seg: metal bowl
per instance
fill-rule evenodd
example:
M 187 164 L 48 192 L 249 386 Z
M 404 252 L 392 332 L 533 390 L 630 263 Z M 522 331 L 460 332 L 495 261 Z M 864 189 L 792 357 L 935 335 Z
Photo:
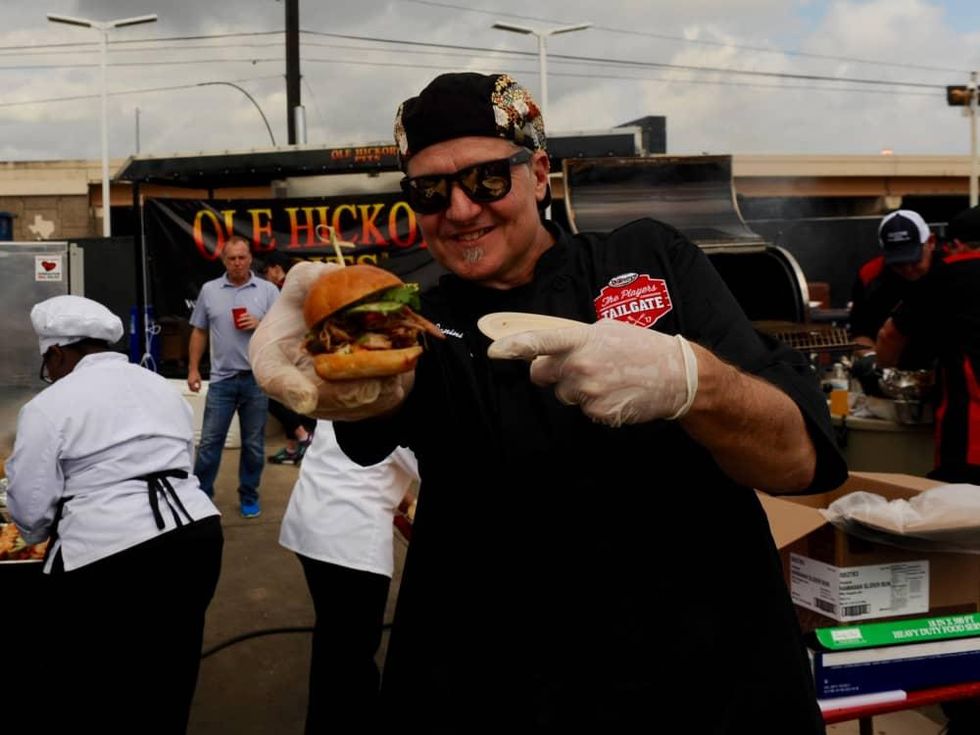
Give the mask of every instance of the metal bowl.
M 882 371 L 882 375 L 879 381 L 879 386 L 884 394 L 890 398 L 899 400 L 920 401 L 929 398 L 935 383 L 935 372 L 931 370 L 902 370 L 887 368 Z
M 897 424 L 927 424 L 933 422 L 933 408 L 931 403 L 925 401 L 905 399 L 895 399 L 893 403 L 895 410 Z

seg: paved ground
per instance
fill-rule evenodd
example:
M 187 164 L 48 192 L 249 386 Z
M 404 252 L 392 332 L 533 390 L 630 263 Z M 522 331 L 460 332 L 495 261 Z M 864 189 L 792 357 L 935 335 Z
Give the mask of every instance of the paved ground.
M 225 449 L 216 488 L 216 501 L 221 511 L 225 540 L 222 572 L 214 600 L 209 608 L 204 645 L 205 653 L 227 641 L 249 633 L 278 628 L 309 627 L 313 622 L 313 609 L 298 559 L 278 544 L 279 527 L 298 469 L 290 465 L 267 465 L 261 482 L 262 516 L 248 520 L 240 518 L 236 491 L 239 450 Z M 188 735 L 302 735 L 305 717 L 307 677 L 311 636 L 306 632 L 289 632 L 249 638 L 207 655 L 203 660 Z M 398 577 L 405 548 L 402 538 L 396 533 L 398 566 L 386 620 L 390 620 Z M 271 454 L 282 445 L 273 441 L 267 448 Z
M 238 515 L 236 481 L 239 450 L 225 449 L 217 485 L 217 502 L 222 512 L 225 541 L 222 575 L 208 615 L 204 644 L 206 652 L 235 637 L 262 630 L 311 626 L 314 615 L 298 560 L 278 544 L 279 525 L 298 469 L 288 465 L 267 465 L 262 484 L 263 515 L 258 519 L 244 520 Z M 238 642 L 207 656 L 203 662 L 188 735 L 303 735 L 310 634 L 294 632 L 260 636 Z M 884 715 L 874 719 L 874 735 L 939 735 L 944 719 L 937 708 Z M 398 536 L 396 574 L 389 601 L 387 617 L 390 621 L 405 545 Z M 858 735 L 856 721 L 828 727 L 830 735 Z M 267 454 L 277 450 L 282 444 L 271 440 Z

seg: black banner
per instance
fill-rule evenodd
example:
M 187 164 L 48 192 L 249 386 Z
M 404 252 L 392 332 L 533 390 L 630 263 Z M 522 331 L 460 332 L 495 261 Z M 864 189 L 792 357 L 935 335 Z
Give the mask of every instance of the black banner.
M 224 200 L 150 199 L 143 206 L 150 285 L 149 301 L 155 308 L 157 318 L 170 316 L 188 318 L 203 282 L 222 275 L 221 252 L 230 235 L 239 234 L 249 240 L 257 260 L 275 250 L 294 258 L 335 262 L 337 258 L 328 230 L 332 227 L 345 262 L 377 265 L 392 270 L 404 280 L 418 282 L 425 288 L 433 284 L 442 270 L 431 260 L 414 213 L 398 193 L 298 199 Z

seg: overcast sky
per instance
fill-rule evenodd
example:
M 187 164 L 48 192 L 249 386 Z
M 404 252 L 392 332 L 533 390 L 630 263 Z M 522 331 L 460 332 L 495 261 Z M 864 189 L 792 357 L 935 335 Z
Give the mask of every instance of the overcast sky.
M 391 141 L 392 117 L 400 101 L 417 93 L 435 74 L 452 69 L 510 73 L 540 96 L 536 38 L 490 28 L 498 20 L 542 30 L 590 21 L 591 28 L 548 38 L 548 130 L 599 130 L 647 115 L 666 115 L 669 152 L 876 154 L 887 148 L 898 154 L 968 154 L 970 125 L 959 109 L 946 106 L 944 85 L 966 83 L 970 70 L 980 68 L 980 2 L 973 0 L 611 0 L 581 4 L 558 0 L 480 0 L 300 0 L 302 95 L 310 144 L 341 145 Z M 108 82 L 111 156 L 124 157 L 136 152 L 138 119 L 140 152 L 150 154 L 268 147 L 272 142 L 259 112 L 244 93 L 231 86 L 198 84 L 229 81 L 252 95 L 270 123 L 277 144 L 287 142 L 284 72 L 284 4 L 276 0 L 0 0 L 0 161 L 100 157 L 100 32 L 46 21 L 47 11 L 103 21 L 157 12 L 159 22 L 110 31 Z

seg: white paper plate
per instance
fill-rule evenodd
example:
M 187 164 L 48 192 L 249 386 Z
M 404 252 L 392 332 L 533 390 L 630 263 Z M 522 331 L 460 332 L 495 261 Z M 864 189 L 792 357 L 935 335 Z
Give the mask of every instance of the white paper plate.
M 586 323 L 569 319 L 539 314 L 515 312 L 498 312 L 485 315 L 477 323 L 478 329 L 490 339 L 495 340 L 520 332 L 581 326 Z

